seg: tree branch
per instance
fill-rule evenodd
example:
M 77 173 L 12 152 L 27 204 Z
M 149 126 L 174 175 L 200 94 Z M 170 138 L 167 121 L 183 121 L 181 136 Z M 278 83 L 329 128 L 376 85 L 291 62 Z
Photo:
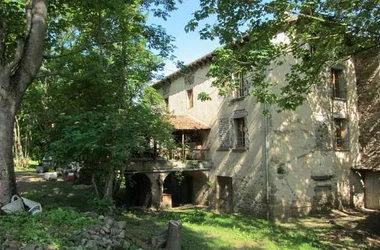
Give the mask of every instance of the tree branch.
M 22 55 L 18 64 L 15 59 L 13 63 L 18 66 L 15 72 L 11 78 L 11 84 L 14 85 L 19 95 L 22 95 L 31 83 L 33 79 L 36 75 L 42 63 L 43 46 L 47 24 L 46 24 L 48 0 L 34 0 L 31 9 L 30 6 L 30 0 L 28 0 L 26 10 L 27 22 L 25 42 Z
M 1 20 L 0 23 L 0 65 L 3 65 L 5 61 L 5 36 L 4 34 L 6 29 L 6 25 L 5 20 Z
M 13 72 L 15 67 L 18 66 L 19 63 L 22 57 L 24 51 L 25 43 L 26 39 L 29 37 L 31 30 L 32 17 L 32 13 L 31 0 L 27 0 L 25 5 L 26 25 L 24 33 L 24 36 L 20 37 L 17 41 L 17 45 L 16 52 L 14 58 L 7 66 L 11 72 Z

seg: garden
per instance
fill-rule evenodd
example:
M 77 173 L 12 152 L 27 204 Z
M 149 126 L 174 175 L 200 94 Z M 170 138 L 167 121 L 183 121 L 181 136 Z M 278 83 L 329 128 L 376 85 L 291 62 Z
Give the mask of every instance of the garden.
M 182 233 L 182 249 L 361 249 L 378 249 L 380 245 L 380 215 L 376 213 L 364 213 L 357 211 L 339 211 L 297 219 L 286 222 L 270 221 L 239 214 L 223 214 L 204 208 L 189 205 L 173 209 L 163 210 L 137 208 L 128 210 L 118 206 L 115 210 L 113 215 L 103 216 L 104 208 L 108 206 L 97 199 L 93 189 L 79 185 L 75 185 L 70 181 L 64 181 L 61 177 L 56 181 L 44 181 L 43 174 L 35 173 L 33 168 L 27 169 L 18 169 L 17 175 L 19 191 L 23 197 L 40 202 L 43 208 L 43 212 L 33 216 L 26 214 L 0 216 L 0 249 L 108 249 L 153 249 L 151 240 L 153 236 L 159 234 L 165 230 L 170 220 L 181 220 L 183 224 Z

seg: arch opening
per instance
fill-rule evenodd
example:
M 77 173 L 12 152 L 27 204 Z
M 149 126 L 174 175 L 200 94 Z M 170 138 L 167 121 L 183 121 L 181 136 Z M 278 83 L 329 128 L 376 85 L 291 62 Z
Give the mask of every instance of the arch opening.
M 150 207 L 152 203 L 152 185 L 150 179 L 144 174 L 140 173 L 136 173 L 136 174 L 126 176 L 126 195 L 127 207 Z
M 177 207 L 182 206 L 186 204 L 203 205 L 204 198 L 207 187 L 207 183 L 208 179 L 204 173 L 200 171 L 185 171 L 179 172 L 170 173 L 165 179 L 163 187 L 164 187 L 164 195 L 171 195 L 171 202 L 173 207 Z

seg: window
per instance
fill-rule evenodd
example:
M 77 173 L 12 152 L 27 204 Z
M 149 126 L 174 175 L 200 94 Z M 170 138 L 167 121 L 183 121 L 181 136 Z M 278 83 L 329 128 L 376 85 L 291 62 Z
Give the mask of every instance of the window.
M 189 89 L 188 91 L 187 89 L 188 104 L 188 108 L 192 108 L 193 106 L 193 89 Z
M 246 137 L 246 133 L 245 118 L 243 117 L 239 118 L 235 118 L 234 121 L 235 133 L 236 139 L 235 144 L 235 148 L 244 148 L 245 146 Z
M 349 148 L 349 142 L 348 123 L 347 119 L 341 118 L 336 118 L 334 119 L 335 133 L 335 149 L 338 150 L 348 150 Z
M 165 104 L 165 108 L 168 109 L 169 109 L 169 98 L 165 98 L 164 100 Z
M 244 73 L 238 73 L 233 75 L 233 80 L 236 81 L 235 85 L 236 87 L 233 92 L 233 96 L 234 98 L 238 98 L 245 97 L 248 93 L 248 82 L 246 77 Z
M 346 85 L 344 75 L 344 73 L 342 69 L 338 69 L 334 68 L 331 71 L 331 80 L 332 84 L 333 98 L 337 98 L 344 99 L 346 98 Z

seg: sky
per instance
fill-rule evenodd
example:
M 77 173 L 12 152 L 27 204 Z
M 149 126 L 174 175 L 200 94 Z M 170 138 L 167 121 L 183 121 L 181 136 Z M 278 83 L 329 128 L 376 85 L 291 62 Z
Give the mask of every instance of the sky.
M 154 24 L 161 25 L 166 29 L 167 33 L 175 37 L 176 40 L 172 43 L 178 48 L 175 49 L 174 54 L 177 58 L 175 60 L 183 61 L 186 64 L 196 60 L 220 46 L 218 41 L 205 40 L 201 40 L 198 32 L 197 31 L 186 33 L 184 28 L 188 21 L 192 18 L 192 14 L 199 8 L 199 0 L 184 0 L 183 3 L 178 5 L 178 9 L 171 13 L 170 17 L 165 21 L 161 19 L 149 16 L 148 22 Z M 163 74 L 166 76 L 176 71 L 177 69 L 174 63 L 170 61 L 166 61 L 166 65 Z M 208 20 L 208 22 L 213 22 L 212 18 Z

